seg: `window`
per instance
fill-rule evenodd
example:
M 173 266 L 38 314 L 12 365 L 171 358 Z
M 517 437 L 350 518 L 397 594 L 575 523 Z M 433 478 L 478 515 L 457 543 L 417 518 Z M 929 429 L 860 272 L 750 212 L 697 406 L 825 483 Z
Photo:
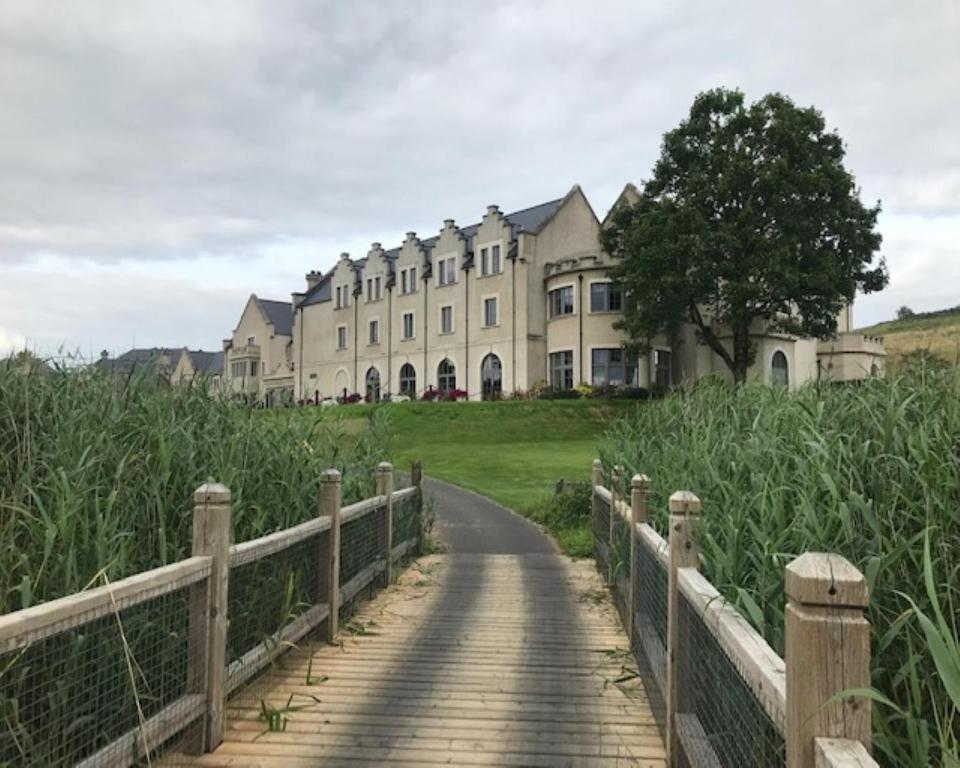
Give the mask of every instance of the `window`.
M 233 362 L 231 366 L 231 373 L 234 378 L 243 378 L 246 374 L 246 364 L 242 361 L 237 362 Z
M 496 297 L 486 298 L 483 301 L 483 309 L 484 327 L 492 327 L 498 325 L 498 302 Z
M 338 309 L 348 307 L 350 303 L 350 287 L 347 285 L 336 286 L 335 293 L 335 308 Z
M 453 333 L 453 307 L 450 305 L 441 307 L 440 315 L 440 333 L 445 334 Z
M 456 373 L 454 364 L 448 359 L 445 359 L 439 364 L 437 377 L 438 383 L 438 388 L 443 392 L 448 392 L 456 388 Z
M 561 352 L 551 353 L 549 357 L 550 365 L 550 386 L 556 389 L 569 389 L 573 388 L 573 351 L 563 351 Z
M 261 376 L 265 376 L 266 374 L 266 364 L 264 360 L 262 363 L 261 361 Z
M 406 363 L 400 368 L 400 393 L 412 398 L 416 396 L 416 373 L 413 365 Z
M 406 294 L 415 292 L 417 288 L 416 279 L 417 270 L 416 267 L 409 267 L 400 271 L 400 290 L 401 294 Z
M 570 315 L 574 314 L 574 305 L 573 286 L 567 286 L 551 290 L 548 294 L 548 298 L 549 314 L 551 318 L 559 316 Z
M 375 300 L 380 300 L 382 297 L 382 280 L 381 276 L 376 276 L 374 279 L 374 296 Z
M 366 389 L 366 402 L 379 402 L 381 395 L 381 384 L 380 373 L 375 367 L 371 367 L 367 372 L 365 379 Z
M 591 382 L 593 386 L 614 385 L 623 385 L 636 386 L 638 380 L 636 364 L 632 361 L 628 361 L 625 351 L 619 348 L 593 349 L 591 355 Z
M 247 346 L 253 346 L 256 344 L 256 340 L 255 336 L 248 336 L 247 339 Z
M 778 350 L 774 353 L 771 363 L 771 382 L 775 385 L 784 387 L 788 387 L 789 381 L 788 361 L 786 356 L 783 352 Z
M 480 259 L 481 275 L 485 275 L 499 274 L 501 271 L 501 246 L 499 244 L 488 247 L 480 248 Z
M 343 350 L 347 349 L 348 343 L 347 326 L 343 325 L 337 327 L 337 350 Z
M 481 366 L 482 390 L 482 399 L 487 400 L 498 399 L 502 389 L 502 365 L 500 360 L 495 354 L 488 354 L 483 360 Z
M 379 330 L 379 320 L 369 320 L 368 337 L 368 343 L 371 345 L 375 345 L 380 343 Z
M 368 278 L 366 282 L 366 293 L 368 302 L 373 300 L 373 278 Z
M 249 368 L 249 374 L 252 378 L 257 376 L 257 361 L 250 361 Z
M 415 335 L 415 318 L 413 312 L 404 312 L 402 318 L 402 338 L 405 340 L 413 339 Z
M 654 353 L 655 357 L 655 383 L 658 388 L 666 388 L 670 386 L 672 382 L 672 352 L 668 350 L 657 349 Z
M 590 287 L 591 289 L 591 312 L 618 312 L 623 310 L 622 293 L 620 287 L 611 283 L 592 283 Z
M 438 285 L 441 286 L 452 284 L 455 282 L 455 267 L 456 257 L 452 257 L 438 261 Z

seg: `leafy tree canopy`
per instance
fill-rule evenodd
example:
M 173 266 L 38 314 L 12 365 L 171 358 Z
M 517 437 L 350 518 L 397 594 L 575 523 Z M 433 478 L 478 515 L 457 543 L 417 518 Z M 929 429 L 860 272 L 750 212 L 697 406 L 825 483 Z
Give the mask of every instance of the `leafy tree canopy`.
M 603 236 L 605 250 L 622 258 L 612 275 L 626 290 L 624 319 L 620 323 L 639 349 L 648 349 L 650 339 L 660 333 L 674 334 L 684 322 L 695 324 L 698 341 L 711 347 L 724 361 L 738 381 L 743 381 L 756 353 L 750 334 L 763 322 L 768 329 L 825 339 L 835 333 L 838 312 L 860 292 L 882 290 L 888 279 L 884 260 L 872 266 L 882 238 L 875 228 L 880 207 L 867 208 L 861 203 L 853 176 L 843 167 L 844 147 L 837 133 L 826 130 L 822 115 L 813 108 L 799 108 L 786 96 L 771 93 L 748 107 L 740 90 L 716 89 L 696 96 L 688 118 L 664 136 L 661 154 L 636 203 L 617 207 Z

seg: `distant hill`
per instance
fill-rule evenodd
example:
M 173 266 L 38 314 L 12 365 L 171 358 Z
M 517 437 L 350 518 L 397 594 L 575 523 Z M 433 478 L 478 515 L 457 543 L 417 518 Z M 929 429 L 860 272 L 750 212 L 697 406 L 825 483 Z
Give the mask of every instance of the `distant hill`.
M 896 369 L 902 356 L 917 349 L 927 350 L 953 363 L 957 362 L 960 349 L 960 306 L 933 312 L 918 313 L 903 319 L 884 322 L 858 330 L 868 335 L 883 336 L 888 355 L 887 362 L 889 368 Z

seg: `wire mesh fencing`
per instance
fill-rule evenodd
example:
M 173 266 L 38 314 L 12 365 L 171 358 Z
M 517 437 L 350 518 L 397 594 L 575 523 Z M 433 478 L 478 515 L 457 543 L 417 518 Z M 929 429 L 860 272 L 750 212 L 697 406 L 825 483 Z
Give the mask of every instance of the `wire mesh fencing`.
M 324 578 L 320 567 L 323 550 L 329 540 L 329 530 L 324 530 L 280 550 L 230 569 L 228 592 L 227 671 L 226 688 L 232 692 L 254 674 L 271 665 L 279 654 L 291 646 L 283 635 L 285 629 L 325 599 L 321 593 Z M 259 686 L 249 685 L 243 689 L 243 694 L 256 700 L 265 681 L 260 680 Z
M 612 531 L 609 552 L 613 600 L 624 626 L 629 623 L 629 589 L 631 574 L 630 551 L 631 547 L 630 524 L 619 511 L 612 511 Z
M 386 503 L 385 502 L 341 524 L 340 570 L 339 574 L 341 591 L 344 596 L 340 606 L 340 620 L 348 618 L 354 614 L 358 600 L 370 595 L 375 587 L 383 585 L 377 576 L 384 571 L 386 552 L 386 527 L 385 523 Z
M 189 697 L 189 679 L 203 662 L 201 649 L 189 641 L 190 585 L 127 608 L 103 615 L 73 617 L 45 637 L 20 648 L 9 650 L 0 655 L 0 765 L 32 768 L 70 766 L 89 760 L 91 765 L 125 761 L 131 763 L 161 747 L 136 731 L 144 722 L 164 709 L 171 719 L 183 719 L 198 714 L 196 696 Z
M 610 508 L 610 496 L 602 494 L 595 486 L 593 497 L 593 508 L 592 521 L 594 557 L 598 570 L 606 577 L 608 573 L 609 564 Z
M 419 491 L 405 493 L 401 498 L 394 498 L 392 512 L 392 533 L 393 547 L 396 548 L 408 542 L 412 542 L 411 546 L 415 546 L 419 535 L 419 518 L 421 502 L 421 495 Z
M 634 629 L 632 637 L 632 650 L 655 717 L 663 734 L 666 720 L 667 624 L 667 600 L 668 578 L 667 569 L 645 542 L 639 541 L 634 554 L 634 564 L 636 583 L 634 598 Z
M 765 710 L 711 630 L 681 591 L 678 595 L 677 696 L 677 726 L 681 745 L 680 764 L 688 766 L 717 765 L 727 768 L 772 768 L 785 765 L 785 741 L 783 735 Z

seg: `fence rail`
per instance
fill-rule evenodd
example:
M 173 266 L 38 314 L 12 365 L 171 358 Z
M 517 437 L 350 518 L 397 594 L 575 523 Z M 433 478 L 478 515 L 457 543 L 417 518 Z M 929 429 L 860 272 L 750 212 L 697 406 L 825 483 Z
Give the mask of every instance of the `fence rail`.
M 624 479 L 622 467 L 611 469 L 609 489 L 601 462 L 593 462 L 592 526 L 597 569 L 604 575 L 629 637 L 635 660 L 665 742 L 670 766 L 787 766 L 793 768 L 877 766 L 870 756 L 870 702 L 837 696 L 842 691 L 869 685 L 869 627 L 862 614 L 867 600 L 864 577 L 839 555 L 808 553 L 797 558 L 786 568 L 786 659 L 780 657 L 751 624 L 699 571 L 701 560 L 695 539 L 701 511 L 700 501 L 694 494 L 679 490 L 669 498 L 669 536 L 665 540 L 649 523 L 649 478 L 639 474 L 630 481 L 630 504 L 623 502 Z
M 128 766 L 158 753 L 175 738 L 186 751 L 210 751 L 222 741 L 227 698 L 274 662 L 289 647 L 325 624 L 328 639 L 336 635 L 339 616 L 360 593 L 391 581 L 394 562 L 420 549 L 422 534 L 422 498 L 419 462 L 414 467 L 414 486 L 393 491 L 393 466 L 383 463 L 377 469 L 377 495 L 340 509 L 340 473 L 332 469 L 322 476 L 317 519 L 246 542 L 230 545 L 230 491 L 213 483 L 196 491 L 193 524 L 193 557 L 86 591 L 0 617 L 0 766 Z

